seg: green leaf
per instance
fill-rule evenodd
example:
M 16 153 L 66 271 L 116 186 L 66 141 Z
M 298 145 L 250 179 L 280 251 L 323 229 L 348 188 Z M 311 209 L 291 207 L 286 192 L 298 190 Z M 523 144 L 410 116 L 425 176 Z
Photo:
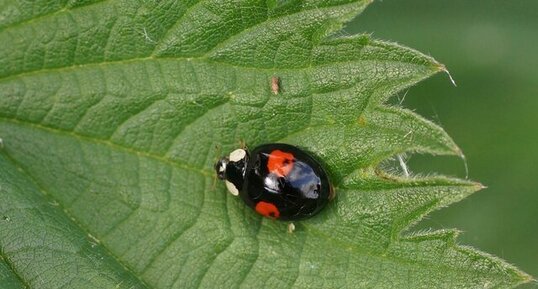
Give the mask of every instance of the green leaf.
M 370 1 L 349 0 L 311 1 L 288 0 L 138 1 L 77 1 L 41 0 L 29 2 L 6 0 L 0 3 L 0 137 L 3 142 L 0 161 L 0 288 L 353 288 L 512 287 L 532 278 L 499 259 L 456 244 L 457 231 L 409 232 L 410 226 L 432 211 L 460 200 L 482 187 L 477 183 L 442 177 L 408 178 L 381 171 L 379 163 L 403 152 L 460 155 L 460 150 L 440 127 L 405 109 L 384 104 L 390 96 L 445 68 L 431 58 L 396 44 L 377 41 L 365 35 L 347 37 L 335 36 L 342 25 L 360 12 Z M 265 142 L 289 142 L 309 150 L 325 163 L 336 187 L 337 197 L 320 215 L 297 224 L 294 234 L 286 234 L 286 223 L 261 218 L 216 182 L 212 168 L 217 157 L 237 147 L 242 140 L 252 147 Z M 270 82 L 273 75 L 280 78 L 280 93 L 272 93 Z

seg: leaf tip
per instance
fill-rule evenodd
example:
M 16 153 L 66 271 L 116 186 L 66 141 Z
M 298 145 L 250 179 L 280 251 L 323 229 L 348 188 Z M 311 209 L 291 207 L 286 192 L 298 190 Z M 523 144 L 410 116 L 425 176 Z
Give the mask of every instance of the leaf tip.
M 479 191 L 485 189 L 489 188 L 488 187 L 480 183 L 476 182 L 475 184 L 474 182 L 474 187 L 475 191 Z
M 487 188 L 487 186 L 486 186 L 481 183 L 473 181 L 466 180 L 462 180 L 461 183 L 462 185 L 466 187 L 470 194 L 474 193 Z M 455 181 L 454 179 L 453 181 Z
M 438 72 L 443 72 L 447 74 L 449 78 L 450 81 L 454 87 L 457 87 L 457 85 L 454 79 L 445 65 L 438 62 L 435 62 L 434 66 Z
M 533 283 L 537 283 L 536 285 L 538 285 L 538 281 L 532 276 L 522 271 L 518 271 L 517 274 L 519 278 L 521 283 L 520 284 L 528 283 L 533 282 Z
M 535 283 L 535 285 L 538 285 L 538 283 L 536 279 L 532 276 L 523 271 L 516 267 L 510 264 L 509 263 L 509 267 L 514 274 L 515 275 L 513 279 L 512 279 L 515 287 L 519 285 L 530 283 Z

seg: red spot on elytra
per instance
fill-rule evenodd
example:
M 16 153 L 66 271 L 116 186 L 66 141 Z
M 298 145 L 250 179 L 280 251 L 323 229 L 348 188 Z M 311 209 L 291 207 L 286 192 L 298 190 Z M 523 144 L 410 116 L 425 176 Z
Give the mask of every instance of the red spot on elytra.
M 275 174 L 280 177 L 283 177 L 289 174 L 293 167 L 294 158 L 293 154 L 284 152 L 280 150 L 274 150 L 269 154 L 268 158 L 267 167 L 269 172 Z
M 273 218 L 279 218 L 280 213 L 278 209 L 274 204 L 262 201 L 261 201 L 256 204 L 255 210 L 260 214 L 266 217 Z

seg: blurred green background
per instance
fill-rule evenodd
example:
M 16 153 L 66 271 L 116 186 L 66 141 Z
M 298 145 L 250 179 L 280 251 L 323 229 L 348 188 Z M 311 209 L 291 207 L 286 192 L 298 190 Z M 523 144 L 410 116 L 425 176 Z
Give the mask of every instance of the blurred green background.
M 431 56 L 446 65 L 457 84 L 457 88 L 451 84 L 446 74 L 439 74 L 410 89 L 403 104 L 442 126 L 450 134 L 466 155 L 468 162 L 470 179 L 479 181 L 488 187 L 459 203 L 435 213 L 418 226 L 422 228 L 457 228 L 463 231 L 459 243 L 472 246 L 505 259 L 537 278 L 538 271 L 538 1 L 463 0 L 443 1 L 420 0 L 390 1 L 386 0 L 375 2 L 358 18 L 345 29 L 350 34 L 362 32 L 371 33 L 375 38 L 393 41 L 411 47 Z M 408 163 L 412 172 L 418 173 L 432 171 L 461 177 L 466 177 L 462 161 L 455 157 L 412 156 Z M 538 288 L 535 283 L 524 288 Z

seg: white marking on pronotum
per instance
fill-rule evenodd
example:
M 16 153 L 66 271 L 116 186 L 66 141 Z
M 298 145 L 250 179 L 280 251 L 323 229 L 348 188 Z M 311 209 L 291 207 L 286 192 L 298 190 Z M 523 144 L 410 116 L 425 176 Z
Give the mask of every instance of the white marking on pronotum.
M 243 149 L 237 149 L 233 151 L 232 151 L 229 156 L 229 160 L 233 162 L 236 162 L 241 160 L 245 158 L 246 154 L 246 151 Z
M 226 163 L 224 162 L 220 162 L 220 166 L 218 167 L 218 171 L 219 173 L 223 173 L 226 169 Z
M 408 176 L 410 175 L 406 164 L 402 156 L 400 155 L 397 156 L 397 157 L 401 167 L 404 173 L 405 178 L 406 177 L 410 177 Z
M 225 179 L 225 184 L 228 190 L 232 195 L 237 196 L 239 195 L 239 191 L 237 189 L 234 184 L 226 180 Z

